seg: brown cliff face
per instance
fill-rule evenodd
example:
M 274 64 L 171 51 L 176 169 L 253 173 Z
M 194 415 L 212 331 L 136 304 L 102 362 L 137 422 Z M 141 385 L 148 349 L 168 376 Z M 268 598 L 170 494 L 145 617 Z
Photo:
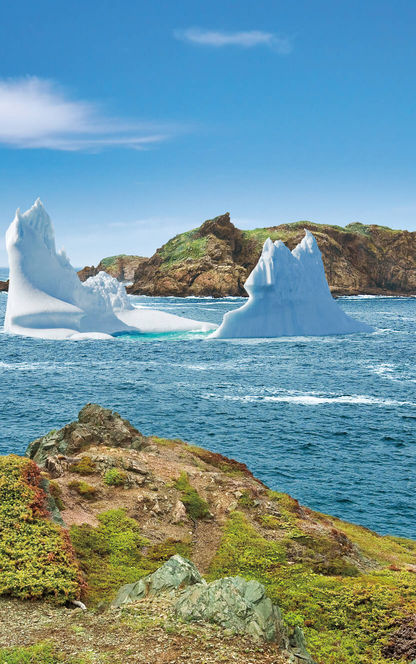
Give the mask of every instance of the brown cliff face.
M 128 289 L 130 293 L 160 296 L 228 296 L 245 295 L 244 282 L 258 261 L 263 243 L 268 236 L 273 240 L 282 239 L 292 250 L 303 237 L 305 227 L 313 232 L 320 248 L 330 288 L 334 295 L 375 294 L 407 295 L 416 293 L 416 233 L 392 230 L 384 227 L 351 224 L 345 228 L 311 223 L 306 221 L 249 231 L 241 231 L 234 226 L 228 213 L 203 223 L 198 229 L 177 236 L 157 250 L 153 257 L 141 263 L 139 272 L 135 274 L 134 284 Z

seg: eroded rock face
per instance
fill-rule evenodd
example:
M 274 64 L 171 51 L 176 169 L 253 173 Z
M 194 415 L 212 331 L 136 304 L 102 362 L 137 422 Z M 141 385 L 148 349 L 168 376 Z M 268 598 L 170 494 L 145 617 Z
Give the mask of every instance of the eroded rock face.
M 115 608 L 140 600 L 147 596 L 157 595 L 163 592 L 169 592 L 184 588 L 191 585 L 198 584 L 204 586 L 206 585 L 196 567 L 193 563 L 179 555 L 174 555 L 166 563 L 153 573 L 132 584 L 127 584 L 120 589 L 113 604 Z
M 332 293 L 336 295 L 373 294 L 416 294 L 416 232 L 398 231 L 374 225 L 351 224 L 344 229 L 339 227 L 305 222 L 270 227 L 253 231 L 242 231 L 235 227 L 227 213 L 204 223 L 195 230 L 175 237 L 158 250 L 151 258 L 144 262 L 136 273 L 133 286 L 129 288 L 129 293 L 159 296 L 245 296 L 244 283 L 258 261 L 264 240 L 269 236 L 273 241 L 281 239 L 292 250 L 301 240 L 306 228 L 315 235 L 321 252 L 327 279 Z
M 0 292 L 4 291 L 5 292 L 9 291 L 8 290 L 9 284 L 9 280 L 5 281 L 0 281 Z
M 74 455 L 91 446 L 103 445 L 113 447 L 129 448 L 139 450 L 145 446 L 147 439 L 125 419 L 121 418 L 119 414 L 96 404 L 88 404 L 79 412 L 78 420 L 69 424 L 57 431 L 52 431 L 44 436 L 33 441 L 28 447 L 26 454 L 41 466 L 46 466 L 48 458 L 58 457 L 53 463 L 58 464 L 60 455 L 70 456 Z

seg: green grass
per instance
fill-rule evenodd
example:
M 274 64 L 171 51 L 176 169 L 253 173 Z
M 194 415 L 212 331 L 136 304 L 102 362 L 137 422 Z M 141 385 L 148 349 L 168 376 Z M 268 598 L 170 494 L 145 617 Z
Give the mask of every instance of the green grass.
M 118 259 L 123 258 L 135 258 L 138 256 L 134 255 L 118 254 L 120 255 L 116 255 L 108 257 L 103 258 L 100 262 L 101 266 L 107 268 L 114 264 Z
M 45 506 L 46 493 L 40 487 L 41 476 L 37 465 L 29 459 L 10 455 L 0 458 L 0 595 L 8 595 L 23 599 L 49 597 L 59 602 L 78 597 L 80 589 L 80 579 L 79 570 L 66 531 L 59 526 L 49 521 Z
M 183 233 L 174 237 L 163 246 L 159 252 L 161 256 L 164 260 L 163 267 L 169 267 L 175 263 L 179 263 L 187 259 L 198 259 L 204 256 L 207 242 L 207 237 L 198 237 L 198 229 Z
M 181 499 L 189 516 L 194 519 L 204 518 L 210 515 L 209 507 L 206 501 L 201 498 L 196 490 L 190 485 L 188 477 L 186 473 L 182 472 L 180 476 L 173 485 L 181 492 Z
M 333 541 L 323 536 L 309 536 L 305 531 L 301 536 L 301 522 L 293 523 L 294 513 L 289 511 L 283 531 L 274 539 L 267 539 L 239 512 L 232 513 L 224 530 L 222 541 L 209 569 L 209 578 L 219 578 L 226 575 L 241 575 L 247 579 L 254 578 L 265 584 L 269 595 L 284 611 L 285 618 L 289 625 L 299 625 L 304 630 L 310 651 L 319 664 L 391 664 L 392 660 L 383 657 L 382 649 L 394 627 L 395 620 L 416 611 L 416 575 L 406 571 L 393 571 L 387 568 L 361 573 L 350 563 L 339 555 Z M 350 536 L 358 535 L 358 540 L 366 544 L 366 553 L 372 555 L 382 551 L 381 556 L 388 562 L 390 558 L 407 560 L 409 543 L 389 538 L 381 538 L 363 529 L 339 522 L 336 526 L 350 531 Z M 302 556 L 293 558 L 292 546 L 302 544 Z M 321 571 L 316 562 L 323 559 L 328 561 Z
M 14 648 L 0 648 L 0 664 L 116 664 L 113 658 L 109 659 L 108 654 L 97 654 L 93 652 L 87 652 L 81 655 L 69 656 L 59 651 L 57 645 L 49 641 L 44 641 L 30 646 L 26 646 Z M 121 662 L 118 658 L 116 662 Z
M 141 534 L 140 528 L 137 522 L 127 516 L 124 510 L 116 509 L 99 514 L 99 526 L 94 528 L 86 524 L 79 526 L 72 526 L 70 533 L 72 542 L 86 579 L 88 588 L 86 595 L 87 600 L 94 603 L 104 600 L 111 600 L 121 585 L 135 581 L 152 570 L 142 553 L 142 548 L 150 543 Z

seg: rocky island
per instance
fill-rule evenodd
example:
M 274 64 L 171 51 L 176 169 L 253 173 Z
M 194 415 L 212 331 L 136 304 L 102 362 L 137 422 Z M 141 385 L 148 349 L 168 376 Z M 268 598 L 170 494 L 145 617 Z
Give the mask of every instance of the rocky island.
M 30 443 L 26 457 L 0 456 L 0 662 L 64 663 L 201 663 L 281 664 L 311 662 L 321 664 L 387 664 L 410 662 L 416 658 L 415 616 L 416 612 L 416 541 L 379 535 L 366 529 L 308 509 L 288 495 L 271 490 L 252 475 L 244 464 L 182 441 L 144 435 L 116 413 L 90 403 L 81 410 L 77 420 Z
M 147 261 L 142 263 L 129 292 L 134 294 L 187 296 L 191 295 L 223 297 L 247 295 L 243 287 L 244 282 L 257 263 L 265 240 L 270 237 L 272 241 L 281 240 L 292 250 L 302 239 L 305 228 L 315 235 L 322 255 L 327 279 L 333 295 L 380 294 L 407 295 L 416 293 L 416 233 L 394 230 L 380 226 L 368 226 L 357 223 L 344 227 L 317 224 L 306 221 L 246 231 L 237 229 L 230 220 L 231 216 L 227 213 L 204 223 L 197 229 L 178 235 L 164 245 Z

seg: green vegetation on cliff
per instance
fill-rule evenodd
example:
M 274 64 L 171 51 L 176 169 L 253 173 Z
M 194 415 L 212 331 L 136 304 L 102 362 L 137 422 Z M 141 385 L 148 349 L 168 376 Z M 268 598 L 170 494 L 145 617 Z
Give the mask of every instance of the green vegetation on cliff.
M 53 643 L 49 642 L 45 642 L 36 644 L 32 646 L 25 647 L 3 648 L 0 649 L 0 664 L 95 664 L 97 660 L 87 655 L 80 657 L 70 657 L 59 652 Z
M 207 237 L 202 237 L 198 235 L 198 228 L 196 230 L 185 232 L 176 236 L 167 242 L 160 250 L 160 255 L 163 260 L 163 264 L 165 268 L 169 268 L 173 264 L 181 262 L 188 259 L 198 259 L 204 256 L 207 241 Z
M 359 545 L 363 554 L 379 560 L 380 568 L 360 570 L 353 564 L 340 557 L 332 541 L 324 536 L 308 536 L 301 527 L 295 512 L 283 508 L 283 521 L 278 520 L 279 527 L 285 526 L 277 540 L 266 539 L 251 523 L 248 516 L 240 512 L 232 513 L 225 527 L 221 543 L 210 567 L 209 578 L 214 579 L 229 575 L 240 575 L 247 579 L 256 579 L 265 584 L 270 597 L 282 607 L 286 622 L 300 626 L 304 631 L 311 654 L 319 663 L 332 664 L 384 664 L 394 661 L 382 654 L 397 622 L 416 611 L 416 578 L 413 570 L 400 569 L 398 564 L 405 565 L 413 559 L 416 543 L 389 537 L 380 537 L 363 528 L 335 520 L 339 535 L 348 534 L 354 544 Z M 302 556 L 294 560 L 293 551 L 297 541 L 303 544 Z M 280 494 L 286 503 L 288 498 Z M 363 565 L 367 562 L 363 557 Z
M 181 499 L 189 516 L 193 519 L 198 519 L 206 517 L 210 515 L 209 507 L 206 501 L 202 499 L 196 490 L 191 485 L 188 477 L 186 473 L 182 472 L 180 476 L 176 481 L 174 486 L 181 492 Z
M 13 455 L 0 458 L 0 594 L 18 597 L 23 599 L 47 597 L 51 597 L 61 602 L 78 596 L 80 587 L 79 570 L 66 531 L 49 520 L 45 507 L 46 494 L 41 487 L 40 471 L 33 461 Z

